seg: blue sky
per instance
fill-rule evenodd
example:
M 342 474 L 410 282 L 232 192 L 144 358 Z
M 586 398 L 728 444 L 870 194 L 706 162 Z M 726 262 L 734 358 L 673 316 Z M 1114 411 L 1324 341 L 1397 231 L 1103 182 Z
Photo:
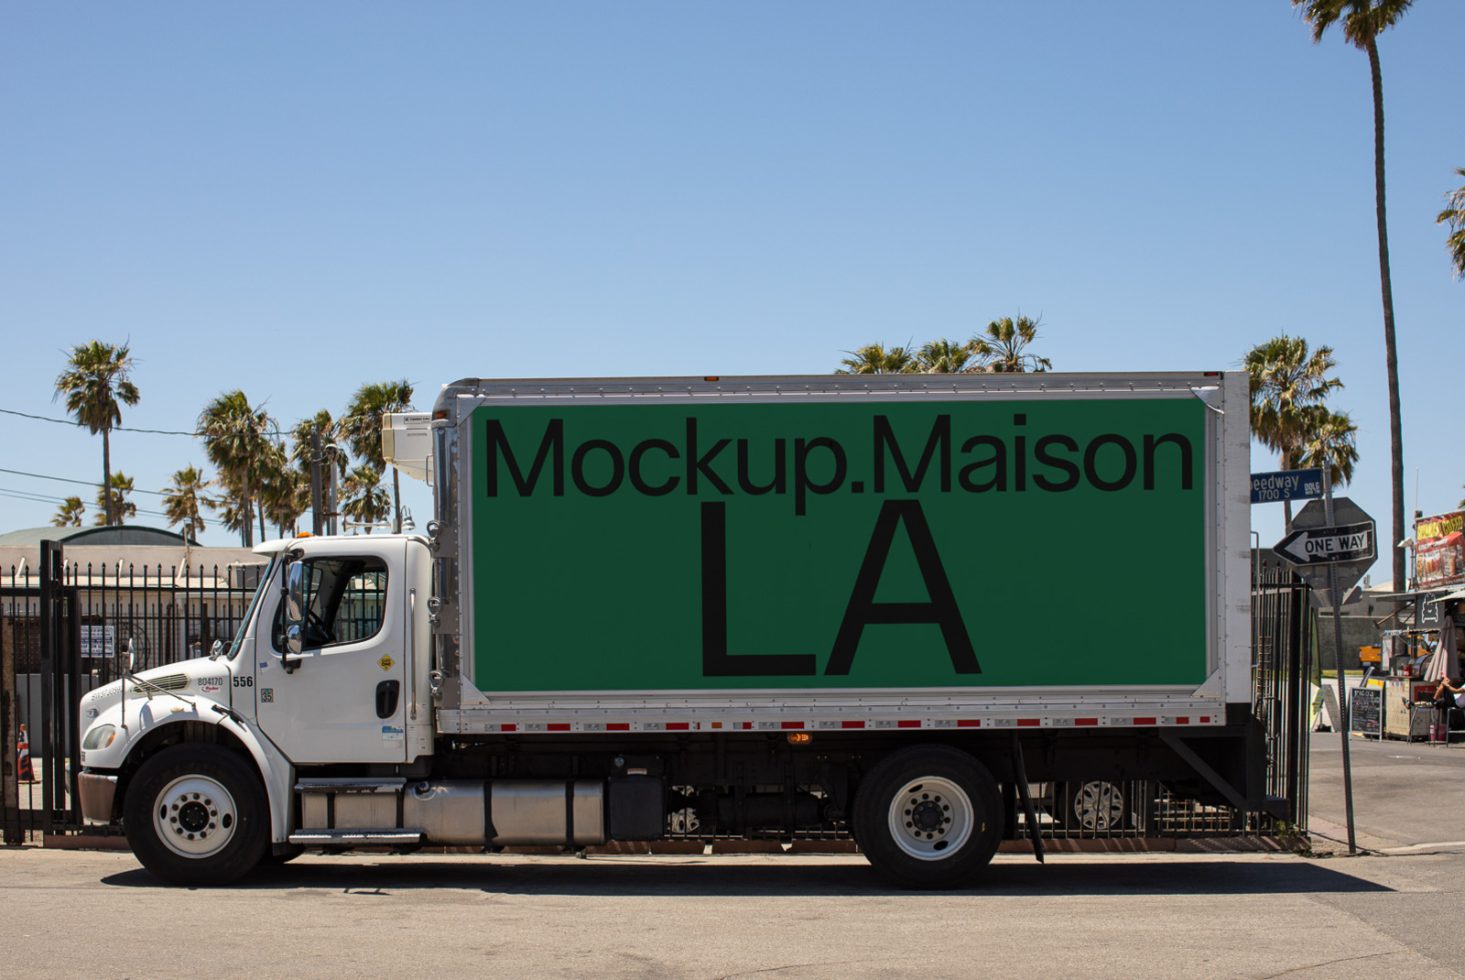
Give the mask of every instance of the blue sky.
M 408 377 L 428 405 L 438 385 L 462 376 L 824 373 L 862 342 L 965 338 L 999 315 L 1042 315 L 1039 349 L 1061 370 L 1235 369 L 1248 346 L 1284 331 L 1335 347 L 1345 389 L 1335 401 L 1360 424 L 1360 468 L 1349 495 L 1387 523 L 1388 439 L 1372 189 L 1371 110 L 1366 57 L 1334 36 L 1318 46 L 1285 0 L 1217 4 L 855 3 L 5 4 L 0 15 L 0 324 L 8 341 L 0 366 L 0 408 L 60 416 L 51 388 L 69 345 L 94 338 L 132 342 L 143 399 L 123 424 L 185 430 L 213 395 L 238 386 L 287 424 L 323 406 L 338 411 L 361 381 Z M 1452 279 L 1436 215 L 1465 158 L 1457 95 L 1465 89 L 1465 4 L 1424 0 L 1381 42 L 1388 128 L 1389 202 L 1410 506 L 1439 513 L 1465 495 L 1459 368 L 1465 285 Z M 0 467 L 90 481 L 100 469 L 99 439 L 42 422 L 0 415 Z M 151 490 L 204 453 L 187 437 L 117 433 L 113 463 Z M 0 496 L 0 530 L 45 524 L 56 505 Z M 0 491 L 59 496 L 85 488 L 0 472 Z M 1279 505 L 1252 509 L 1264 543 L 1281 536 Z M 430 510 L 425 488 L 407 495 L 421 520 Z M 1276 462 L 1257 448 L 1254 469 Z

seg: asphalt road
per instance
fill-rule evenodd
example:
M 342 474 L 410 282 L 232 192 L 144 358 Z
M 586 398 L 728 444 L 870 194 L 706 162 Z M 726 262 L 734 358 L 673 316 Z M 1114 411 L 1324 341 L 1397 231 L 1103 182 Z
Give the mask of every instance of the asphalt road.
M 1458 938 L 1465 887 L 1465 749 L 1384 745 L 1353 746 L 1360 821 L 1374 854 L 1307 858 L 1287 854 L 1052 856 L 1045 867 L 1018 855 L 1001 855 L 979 886 L 951 893 L 908 894 L 882 888 L 860 858 L 847 856 L 645 857 L 308 857 L 230 888 L 193 890 L 160 887 L 128 854 L 27 849 L 0 852 L 0 891 L 8 949 L 0 957 L 2 976 L 198 976 L 218 972 L 266 977 L 426 975 L 674 977 L 967 977 L 1000 974 L 1103 977 L 1369 977 L 1463 975 Z M 1337 752 L 1319 735 L 1314 758 L 1314 822 L 1331 836 L 1343 817 L 1333 802 Z

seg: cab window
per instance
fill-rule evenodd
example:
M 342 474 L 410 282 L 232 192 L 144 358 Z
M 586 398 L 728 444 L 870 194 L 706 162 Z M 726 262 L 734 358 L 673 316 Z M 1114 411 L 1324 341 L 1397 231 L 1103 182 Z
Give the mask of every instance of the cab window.
M 305 586 L 306 616 L 303 625 L 304 648 L 315 649 L 359 642 L 369 639 L 380 631 L 385 617 L 388 579 L 385 562 L 375 557 L 332 557 L 305 560 Z M 272 632 L 272 644 L 276 652 L 284 652 L 285 603 L 283 598 L 276 610 Z

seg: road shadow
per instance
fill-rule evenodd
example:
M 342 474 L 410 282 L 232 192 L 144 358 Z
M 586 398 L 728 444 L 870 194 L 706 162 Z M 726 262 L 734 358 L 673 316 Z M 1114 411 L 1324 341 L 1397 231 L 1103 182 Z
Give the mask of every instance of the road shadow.
M 510 895 L 609 897 L 641 896 L 690 897 L 840 897 L 920 895 L 888 887 L 868 866 L 855 862 L 819 863 L 700 864 L 695 862 L 660 863 L 601 856 L 573 864 L 522 860 L 486 862 L 394 862 L 364 856 L 358 860 L 343 858 L 263 869 L 224 890 L 323 890 L 389 894 L 396 890 L 454 888 Z M 1066 895 L 1107 896 L 1140 895 L 1352 894 L 1394 890 L 1316 862 L 1170 861 L 1126 864 L 1107 859 L 1101 862 L 1038 864 L 1003 863 L 990 866 L 973 886 L 929 895 L 1015 896 Z M 102 884 L 128 888 L 167 888 L 147 871 L 138 869 L 102 877 Z

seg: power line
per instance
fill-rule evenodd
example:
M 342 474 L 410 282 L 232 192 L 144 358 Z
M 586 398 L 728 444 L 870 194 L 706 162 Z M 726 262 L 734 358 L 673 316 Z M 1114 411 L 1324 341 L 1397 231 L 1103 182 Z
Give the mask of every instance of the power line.
M 5 473 L 59 482 L 88 486 L 100 490 L 102 483 L 95 481 L 87 481 L 35 473 L 5 468 L 0 468 L 0 473 Z M 167 496 L 167 492 L 132 488 L 126 492 L 142 493 L 159 496 Z
M 0 496 L 24 501 L 50 504 L 55 503 L 65 503 L 67 498 L 0 487 Z M 137 507 L 136 513 L 142 515 L 167 518 L 167 513 Z M 223 527 L 225 522 L 217 518 L 201 517 L 208 524 Z
M 57 424 L 67 425 L 75 427 L 82 427 L 82 423 L 69 419 L 60 419 L 12 410 L 0 408 L 0 413 Z M 195 431 L 167 430 L 120 426 L 113 426 L 110 431 L 121 431 L 153 434 L 180 435 L 194 437 L 198 437 L 203 434 Z
M 198 431 L 168 430 L 149 428 L 122 426 L 111 426 L 110 431 L 185 436 L 204 439 L 209 433 Z M 1 408 L 0 413 L 57 424 L 81 428 L 84 424 L 71 419 L 61 419 Z M 276 438 L 280 438 L 284 435 L 272 418 L 269 426 L 264 427 L 264 431 Z

